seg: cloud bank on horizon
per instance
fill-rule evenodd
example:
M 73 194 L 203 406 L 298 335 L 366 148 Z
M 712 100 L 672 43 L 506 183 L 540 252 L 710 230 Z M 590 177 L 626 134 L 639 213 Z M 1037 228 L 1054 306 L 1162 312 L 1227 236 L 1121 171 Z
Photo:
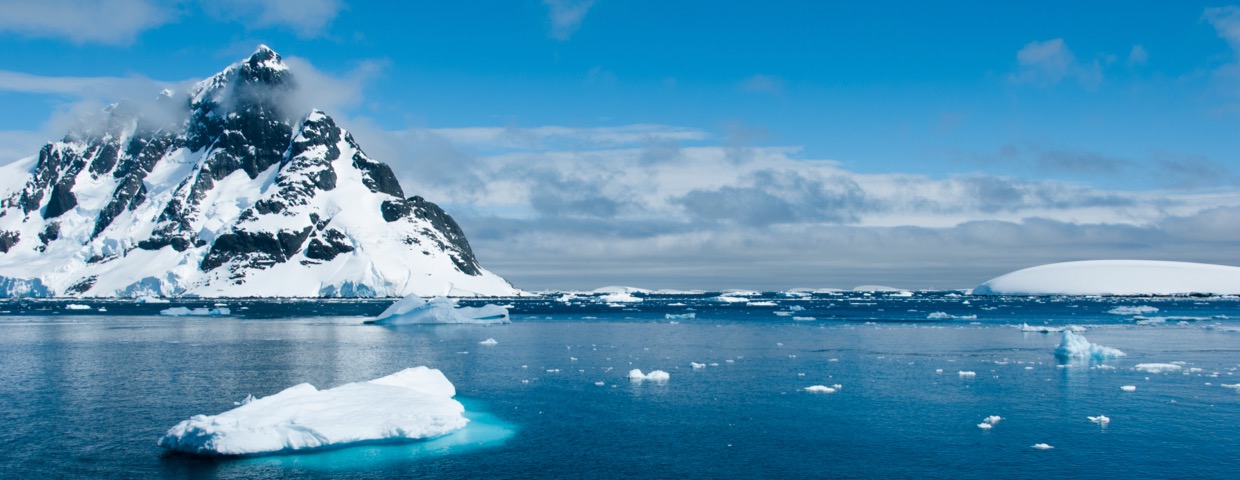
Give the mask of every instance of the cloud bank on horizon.
M 409 6 L 401 13 L 338 0 L 185 2 L 46 0 L 0 4 L 0 104 L 11 114 L 0 120 L 0 164 L 27 156 L 109 101 L 147 96 L 201 78 L 265 42 L 284 54 L 303 88 L 298 101 L 336 115 L 373 157 L 391 164 L 411 191 L 441 204 L 463 225 L 484 265 L 524 288 L 589 288 L 611 283 L 660 288 L 791 288 L 887 284 L 911 288 L 963 288 L 1016 268 L 1061 261 L 1112 258 L 1162 259 L 1240 265 L 1240 69 L 1240 6 L 1175 5 L 1115 23 L 1105 38 L 1094 31 L 1090 11 L 1074 13 L 1067 2 L 1041 13 L 999 6 L 988 12 L 937 12 L 952 25 L 930 28 L 915 2 L 892 20 L 864 7 L 774 5 L 674 5 L 654 12 L 643 2 L 551 0 L 489 3 L 486 16 L 451 6 Z

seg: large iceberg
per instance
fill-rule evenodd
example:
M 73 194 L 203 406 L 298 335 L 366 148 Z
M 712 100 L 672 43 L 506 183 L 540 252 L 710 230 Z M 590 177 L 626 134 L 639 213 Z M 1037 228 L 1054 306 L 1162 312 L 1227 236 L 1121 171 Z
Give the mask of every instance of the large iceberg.
M 1196 293 L 1230 295 L 1240 294 L 1240 267 L 1198 263 L 1136 260 L 1094 260 L 1043 265 L 1012 272 L 992 279 L 973 289 L 974 295 L 1171 295 Z
M 248 401 L 236 408 L 217 415 L 196 415 L 172 427 L 158 442 L 159 446 L 181 452 L 210 455 L 245 455 L 287 452 L 367 442 L 421 440 L 437 437 L 464 427 L 468 421 L 463 415 L 465 407 L 454 399 L 455 387 L 439 370 L 416 366 L 375 380 L 347 384 L 321 391 L 307 383 L 294 386 L 273 395 Z
M 1103 360 L 1125 356 L 1126 354 L 1120 350 L 1091 343 L 1084 336 L 1073 333 L 1071 330 L 1064 330 L 1061 342 L 1055 350 L 1055 356 L 1067 359 L 1082 359 Z
M 510 324 L 509 313 L 506 307 L 489 304 L 479 307 L 458 307 L 455 301 L 446 297 L 435 297 L 425 300 L 415 294 L 411 294 L 390 306 L 374 319 L 364 323 L 387 325 L 436 324 Z

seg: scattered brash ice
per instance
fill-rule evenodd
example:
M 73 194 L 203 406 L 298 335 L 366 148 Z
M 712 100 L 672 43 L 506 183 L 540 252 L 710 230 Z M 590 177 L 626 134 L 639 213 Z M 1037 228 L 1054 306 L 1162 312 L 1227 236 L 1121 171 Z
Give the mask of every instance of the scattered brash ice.
M 289 452 L 326 447 L 343 446 L 360 442 L 421 440 L 437 437 L 464 427 L 468 421 L 463 415 L 464 407 L 454 399 L 455 387 L 439 370 L 416 366 L 373 380 L 347 384 L 321 391 L 307 383 L 299 384 L 272 395 L 249 401 L 234 409 L 215 415 L 196 415 L 172 427 L 158 443 L 161 447 L 187 453 L 211 455 L 246 455 Z

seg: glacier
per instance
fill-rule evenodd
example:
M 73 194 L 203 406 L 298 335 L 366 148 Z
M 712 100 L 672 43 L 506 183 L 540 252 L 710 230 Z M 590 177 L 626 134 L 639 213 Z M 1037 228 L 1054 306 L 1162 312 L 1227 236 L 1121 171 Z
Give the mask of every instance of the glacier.
M 1171 295 L 1201 294 L 1240 295 L 1240 267 L 1198 263 L 1142 260 L 1092 260 L 1041 265 L 1009 273 L 990 280 L 973 289 L 971 294 L 978 295 Z
M 490 304 L 479 307 L 458 307 L 455 301 L 446 297 L 434 297 L 427 300 L 415 294 L 411 294 L 391 305 L 375 318 L 364 322 L 369 324 L 388 325 L 437 324 L 472 324 L 487 325 L 511 323 L 507 308 Z
M 106 107 L 99 122 L 83 122 L 62 138 L 45 144 L 37 154 L 0 167 L 0 297 L 401 297 L 413 293 L 433 296 L 451 284 L 453 296 L 511 296 L 520 292 L 501 277 L 481 267 L 458 224 L 438 205 L 403 190 L 390 166 L 368 156 L 353 136 L 325 112 L 297 105 L 298 77 L 272 49 L 261 45 L 252 55 L 181 91 L 163 90 L 153 106 L 127 100 Z
M 456 387 L 438 370 L 422 366 L 406 369 L 384 377 L 362 382 L 351 383 L 321 391 L 307 383 L 299 384 L 272 395 L 247 401 L 243 405 L 217 415 L 196 415 L 174 426 L 158 441 L 158 445 L 169 450 L 201 455 L 248 455 L 280 453 L 369 442 L 422 440 L 441 436 L 462 428 L 467 424 L 463 405 L 454 399 Z

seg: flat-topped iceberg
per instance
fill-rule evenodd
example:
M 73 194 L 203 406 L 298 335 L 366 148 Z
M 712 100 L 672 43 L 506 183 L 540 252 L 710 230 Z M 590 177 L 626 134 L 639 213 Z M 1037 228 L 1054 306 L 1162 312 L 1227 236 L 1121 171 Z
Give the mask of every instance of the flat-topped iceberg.
M 458 307 L 453 299 L 445 297 L 434 297 L 427 300 L 412 294 L 393 304 L 374 319 L 364 322 L 369 324 L 392 325 L 435 324 L 505 324 L 510 322 L 508 308 L 490 304 L 479 307 Z
M 437 437 L 464 427 L 468 421 L 463 415 L 464 407 L 455 399 L 455 386 L 437 369 L 415 367 L 369 381 L 351 383 L 321 391 L 307 383 L 296 385 L 273 395 L 251 400 L 236 408 L 217 415 L 196 415 L 172 427 L 158 443 L 161 447 L 186 453 L 210 455 L 248 455 L 287 452 L 368 442 L 421 440 Z
M 230 309 L 225 307 L 211 308 L 200 307 L 191 309 L 186 307 L 175 307 L 166 309 L 160 311 L 160 315 L 165 316 L 227 316 L 231 314 Z
M 1069 330 L 1064 330 L 1061 342 L 1055 350 L 1055 356 L 1067 359 L 1082 359 L 1103 360 L 1125 356 L 1126 354 L 1120 350 L 1091 343 L 1083 335 L 1078 335 Z
M 1016 271 L 992 279 L 973 289 L 973 295 L 1174 295 L 1195 293 L 1229 295 L 1240 294 L 1240 267 L 1198 263 L 1136 260 L 1096 260 L 1048 264 Z

